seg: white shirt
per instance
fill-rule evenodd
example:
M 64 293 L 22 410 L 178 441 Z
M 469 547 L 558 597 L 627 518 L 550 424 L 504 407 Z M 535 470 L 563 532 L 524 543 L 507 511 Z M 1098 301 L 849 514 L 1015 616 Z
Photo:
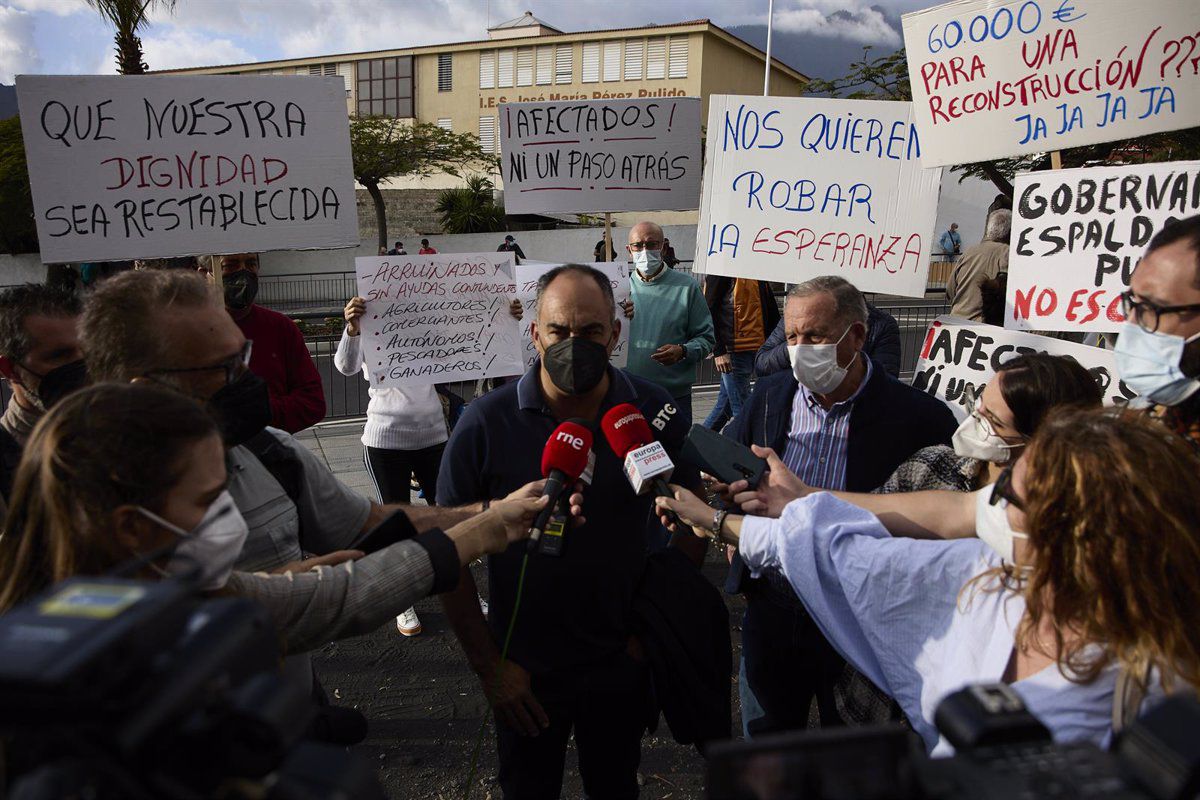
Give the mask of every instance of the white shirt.
M 999 556 L 978 539 L 948 541 L 893 538 L 872 514 L 823 492 L 790 502 L 779 520 L 749 516 L 743 521 L 739 547 L 741 556 L 756 577 L 765 569 L 780 569 L 828 640 L 844 658 L 897 701 L 933 755 L 949 755 L 954 749 L 939 735 L 933 722 L 936 705 L 947 695 L 970 684 L 1000 682 L 1013 650 L 1015 632 L 1026 607 L 1022 595 L 985 583 L 960 592 L 973 577 L 1000 564 Z M 1010 686 L 1059 741 L 1089 740 L 1102 745 L 1111 733 L 1112 705 L 1117 667 L 1110 664 L 1092 684 L 1071 683 L 1054 664 Z
M 376 389 L 362 354 L 362 336 L 351 336 L 344 330 L 334 357 L 334 364 L 341 373 L 348 376 L 361 371 L 370 386 L 367 419 L 361 442 L 368 447 L 396 450 L 418 450 L 442 444 L 449 439 L 441 402 L 433 385 L 421 385 Z

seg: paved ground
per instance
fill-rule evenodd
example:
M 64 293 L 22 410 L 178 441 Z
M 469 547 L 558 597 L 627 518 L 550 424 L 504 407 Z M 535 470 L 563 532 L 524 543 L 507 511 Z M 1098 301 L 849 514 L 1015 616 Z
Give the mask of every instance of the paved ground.
M 340 703 L 360 708 L 370 721 L 370 736 L 358 750 L 376 764 L 389 797 L 419 800 L 450 800 L 464 796 L 472 752 L 487 712 L 481 689 L 469 668 L 437 600 L 425 600 L 417 605 L 424 629 L 423 635 L 405 640 L 390 624 L 371 634 L 326 646 L 317 656 L 316 663 L 326 689 Z M 643 740 L 642 798 L 683 800 L 703 797 L 703 761 L 693 748 L 676 744 L 664 725 Z M 374 490 L 362 464 L 361 421 L 324 426 L 301 434 L 298 438 L 323 459 L 344 483 L 371 498 Z M 483 746 L 471 796 L 475 798 L 499 798 L 499 791 L 493 781 L 496 761 L 490 724 L 483 735 Z M 563 797 L 583 796 L 573 751 L 568 757 Z M 712 551 L 704 572 L 719 586 L 726 569 L 723 557 Z M 736 658 L 740 645 L 740 602 L 730 599 Z M 703 419 L 714 401 L 712 394 L 698 398 L 693 409 L 697 419 Z M 486 577 L 478 568 L 475 575 L 486 597 Z M 734 730 L 740 729 L 734 684 Z

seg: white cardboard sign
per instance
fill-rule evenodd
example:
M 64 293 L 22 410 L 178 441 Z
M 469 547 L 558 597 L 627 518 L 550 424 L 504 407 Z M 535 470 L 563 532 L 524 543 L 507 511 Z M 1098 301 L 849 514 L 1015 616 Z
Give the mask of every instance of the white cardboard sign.
M 710 98 L 704 191 L 698 235 L 695 272 L 794 283 L 822 275 L 840 275 L 862 290 L 923 298 L 927 280 L 941 174 L 941 169 L 921 169 L 922 150 L 909 103 L 809 98 L 714 96 Z
M 1152 236 L 1168 221 L 1200 214 L 1200 161 L 1035 172 L 1017 176 L 1014 187 L 1015 202 L 1009 262 L 1005 326 L 1020 329 L 1084 332 L 1117 330 L 1124 318 L 1120 308 L 1120 294 L 1128 288 L 1131 275 Z
M 902 21 L 911 87 L 927 165 L 949 165 L 1063 149 L 1200 125 L 1200 21 L 1195 0 L 960 0 L 904 15 Z
M 516 267 L 516 296 L 523 304 L 523 317 L 520 324 L 523 347 L 524 366 L 526 370 L 532 367 L 537 358 L 537 352 L 532 340 L 530 324 L 536 319 L 537 307 L 536 281 L 545 273 L 563 264 L 526 261 Z M 631 291 L 630 280 L 631 268 L 628 263 L 611 262 L 588 264 L 606 275 L 611 283 L 617 307 L 618 318 L 621 322 L 621 330 L 609 363 L 623 369 L 627 364 L 629 332 L 632 321 L 625 318 L 619 304 L 629 299 Z
M 506 213 L 578 213 L 620 211 L 687 210 L 698 208 L 701 170 L 700 98 L 657 98 L 645 99 L 507 103 L 500 106 L 501 161 Z
M 520 331 L 516 320 L 510 315 L 509 304 L 516 290 L 512 253 L 493 253 L 421 255 L 355 258 L 358 292 L 367 301 L 362 326 L 364 360 L 377 388 L 440 383 L 522 374 Z
M 1118 377 L 1112 351 L 1024 332 L 1002 328 L 947 315 L 935 318 L 924 339 L 912 381 L 913 386 L 934 396 L 946 403 L 961 422 L 969 412 L 965 405 L 964 391 L 969 387 L 979 391 L 995 373 L 999 366 L 1017 355 L 1039 352 L 1073 357 L 1092 374 L 1101 390 L 1106 405 L 1124 405 L 1137 396 Z
M 351 247 L 359 243 L 344 88 L 342 78 L 259 76 L 17 76 L 17 93 L 43 262 L 83 262 L 274 250 Z

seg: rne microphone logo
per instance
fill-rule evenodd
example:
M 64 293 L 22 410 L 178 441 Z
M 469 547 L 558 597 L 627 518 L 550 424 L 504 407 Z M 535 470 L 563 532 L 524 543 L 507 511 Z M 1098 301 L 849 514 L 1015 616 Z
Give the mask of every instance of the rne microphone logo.
M 618 429 L 625 424 L 644 417 L 639 413 L 633 413 L 625 416 L 616 421 L 613 426 L 613 429 Z
M 582 450 L 586 444 L 581 437 L 574 436 L 564 431 L 558 431 L 555 435 L 555 440 L 567 444 L 577 451 Z

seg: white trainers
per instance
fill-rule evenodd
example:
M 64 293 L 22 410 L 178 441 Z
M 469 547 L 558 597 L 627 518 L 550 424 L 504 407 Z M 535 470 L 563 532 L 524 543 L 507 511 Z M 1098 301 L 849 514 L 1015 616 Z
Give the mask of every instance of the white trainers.
M 422 626 L 418 616 L 414 608 L 410 607 L 396 618 L 396 626 L 400 634 L 407 637 L 412 637 L 421 634 L 422 630 Z
M 487 601 L 480 595 L 478 598 L 482 614 L 486 620 L 488 618 L 489 610 L 489 605 Z

